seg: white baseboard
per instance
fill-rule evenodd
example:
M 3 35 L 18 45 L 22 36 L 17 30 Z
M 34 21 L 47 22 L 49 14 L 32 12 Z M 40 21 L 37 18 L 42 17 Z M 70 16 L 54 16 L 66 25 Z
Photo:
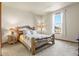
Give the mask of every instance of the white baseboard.
M 71 42 L 77 43 L 79 41 L 73 41 L 69 40 L 61 39 L 56 38 L 56 40 L 61 40 Z

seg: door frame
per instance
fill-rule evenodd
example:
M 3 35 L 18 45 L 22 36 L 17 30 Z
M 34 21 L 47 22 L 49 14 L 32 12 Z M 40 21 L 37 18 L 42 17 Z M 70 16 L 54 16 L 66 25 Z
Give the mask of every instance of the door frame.
M 2 48 L 2 34 L 1 23 L 1 13 L 2 5 L 1 7 L 2 3 L 0 1 L 0 48 Z

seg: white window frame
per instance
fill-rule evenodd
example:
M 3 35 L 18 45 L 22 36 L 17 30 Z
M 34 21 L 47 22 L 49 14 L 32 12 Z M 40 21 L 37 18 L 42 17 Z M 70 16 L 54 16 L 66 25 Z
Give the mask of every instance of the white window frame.
M 58 34 L 61 34 L 63 29 L 62 30 L 63 22 L 63 12 L 56 12 L 58 13 L 53 13 L 52 17 L 53 16 L 52 20 L 53 18 L 52 23 L 53 21 L 52 28 L 52 32 L 55 33 L 55 16 L 58 14 L 62 15 L 61 16 L 61 26 L 60 24 L 61 28 L 61 32 Z

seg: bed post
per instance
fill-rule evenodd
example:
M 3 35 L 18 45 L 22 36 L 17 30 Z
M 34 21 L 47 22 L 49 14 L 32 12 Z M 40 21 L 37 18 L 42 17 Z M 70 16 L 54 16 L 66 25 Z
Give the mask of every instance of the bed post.
M 30 39 L 32 40 L 31 43 L 31 49 L 32 55 L 35 55 L 35 39 L 34 38 Z
M 55 45 L 55 35 L 54 33 L 51 37 L 53 45 L 54 43 Z

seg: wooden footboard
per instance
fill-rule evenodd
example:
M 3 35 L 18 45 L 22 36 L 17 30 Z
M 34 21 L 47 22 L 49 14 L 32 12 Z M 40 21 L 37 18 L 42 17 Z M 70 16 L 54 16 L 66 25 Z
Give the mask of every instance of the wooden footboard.
M 19 40 L 21 43 L 24 44 L 24 46 L 26 46 L 27 48 L 29 48 L 30 51 L 31 51 L 32 55 L 35 55 L 37 51 L 36 51 L 37 49 L 36 49 L 38 45 L 37 45 L 37 43 L 39 44 L 40 43 L 43 42 L 44 44 L 47 44 L 48 42 L 52 42 L 52 44 L 51 45 L 53 45 L 55 43 L 55 35 L 53 34 L 53 35 L 51 35 L 50 37 L 41 38 L 41 39 L 35 39 L 35 38 L 31 38 L 31 47 L 29 47 L 27 43 L 23 41 L 24 38 L 23 39 L 21 38 L 21 40 L 19 39 Z M 50 39 L 49 41 L 48 39 Z M 39 43 L 38 43 L 39 42 Z M 42 45 L 43 45 L 43 44 Z
M 30 39 L 32 40 L 31 43 L 31 51 L 32 55 L 35 55 L 36 51 L 36 42 L 35 38 Z M 50 41 L 46 41 L 46 44 L 48 42 L 52 42 L 52 44 L 55 44 L 55 35 L 54 34 L 49 37 L 45 38 L 42 39 L 46 39 L 50 38 L 51 40 Z
M 53 34 L 52 36 L 51 34 L 51 39 L 53 44 L 55 44 L 55 34 Z

